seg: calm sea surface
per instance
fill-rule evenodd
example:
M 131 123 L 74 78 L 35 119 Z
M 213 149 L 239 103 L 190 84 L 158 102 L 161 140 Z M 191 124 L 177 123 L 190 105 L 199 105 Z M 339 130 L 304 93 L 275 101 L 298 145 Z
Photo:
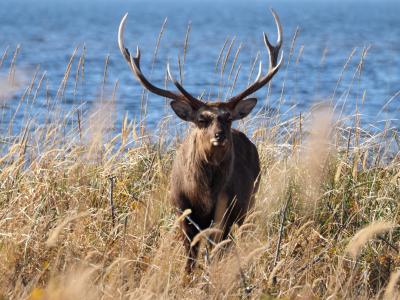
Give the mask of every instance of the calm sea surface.
M 357 108 L 366 123 L 383 124 L 382 120 L 391 120 L 390 126 L 399 127 L 400 96 L 396 96 L 400 89 L 400 1 L 379 0 L 371 1 L 296 0 L 190 1 L 152 1 L 114 0 L 110 1 L 2 0 L 0 12 L 0 55 L 8 48 L 8 53 L 0 70 L 0 78 L 8 76 L 16 45 L 21 45 L 16 61 L 15 77 L 21 86 L 10 93 L 2 94 L 2 132 L 13 117 L 16 129 L 30 117 L 44 123 L 52 103 L 59 102 L 66 112 L 80 105 L 86 112 L 103 98 L 111 98 L 117 79 L 116 102 L 116 114 L 120 121 L 126 113 L 130 118 L 139 117 L 142 90 L 119 52 L 117 44 L 117 29 L 123 13 L 129 12 L 125 35 L 126 45 L 133 50 L 139 44 L 142 51 L 142 69 L 157 85 L 164 85 L 166 63 L 169 59 L 178 78 L 178 54 L 184 62 L 183 83 L 195 96 L 205 93 L 204 98 L 227 97 L 239 67 L 240 71 L 233 93 L 238 92 L 247 85 L 252 63 L 260 51 L 266 73 L 268 60 L 266 50 L 262 42 L 262 31 L 268 32 L 271 40 L 275 41 L 276 29 L 268 7 L 273 7 L 279 14 L 284 30 L 284 42 L 285 64 L 273 81 L 270 93 L 266 87 L 257 93 L 260 109 L 264 106 L 289 117 L 304 111 L 316 100 L 333 100 L 338 110 L 351 115 Z M 149 96 L 148 123 L 154 126 L 165 115 L 164 100 L 156 96 Z M 221 66 L 216 72 L 216 64 L 225 40 L 230 44 L 234 37 L 232 52 L 226 64 L 224 74 L 221 78 Z M 55 97 L 75 47 L 78 51 L 73 61 L 65 93 Z M 26 109 L 18 108 L 19 100 L 36 71 L 36 80 L 30 95 L 22 105 Z M 168 18 L 153 69 L 152 64 L 157 38 L 165 18 Z M 185 35 L 190 21 L 191 28 L 186 56 L 183 60 Z M 81 67 L 78 75 L 79 57 L 85 54 L 83 80 Z M 105 83 L 103 88 L 105 62 L 109 55 Z M 241 50 L 235 65 L 233 57 L 240 46 Z M 298 31 L 294 46 L 290 47 L 297 27 Z M 343 68 L 352 53 L 348 66 Z M 76 76 L 80 79 L 75 87 Z

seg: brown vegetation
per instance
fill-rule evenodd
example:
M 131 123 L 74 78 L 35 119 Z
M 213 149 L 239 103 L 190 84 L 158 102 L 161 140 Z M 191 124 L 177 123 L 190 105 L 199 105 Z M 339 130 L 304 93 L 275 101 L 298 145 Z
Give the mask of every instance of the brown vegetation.
M 159 134 L 152 136 L 143 123 L 123 119 L 120 132 L 109 134 L 113 118 L 97 117 L 113 111 L 108 108 L 114 105 L 114 96 L 111 101 L 99 106 L 87 116 L 76 110 L 64 118 L 55 112 L 49 119 L 47 126 L 36 126 L 34 121 L 26 122 L 19 135 L 2 138 L 0 168 L 0 298 L 9 299 L 194 299 L 250 298 L 255 299 L 295 298 L 306 299 L 361 299 L 398 297 L 399 239 L 400 162 L 398 154 L 399 140 L 397 131 L 385 128 L 372 134 L 360 126 L 358 113 L 350 118 L 352 125 L 331 113 L 330 109 L 315 107 L 307 114 L 295 115 L 284 120 L 279 114 L 273 118 L 260 114 L 238 126 L 252 138 L 259 152 L 262 177 L 254 208 L 241 227 L 233 228 L 231 237 L 206 254 L 204 242 L 200 250 L 199 266 L 188 282 L 183 275 L 186 258 L 181 244 L 176 238 L 178 221 L 168 198 L 168 183 L 172 164 L 179 139 L 168 139 L 168 133 L 173 125 L 167 119 L 161 122 Z M 68 85 L 62 83 L 57 97 L 61 97 Z M 22 97 L 21 106 L 29 108 L 33 101 L 24 102 Z M 227 244 L 231 244 L 227 251 L 219 251 Z M 64 80 L 69 78 L 70 67 Z

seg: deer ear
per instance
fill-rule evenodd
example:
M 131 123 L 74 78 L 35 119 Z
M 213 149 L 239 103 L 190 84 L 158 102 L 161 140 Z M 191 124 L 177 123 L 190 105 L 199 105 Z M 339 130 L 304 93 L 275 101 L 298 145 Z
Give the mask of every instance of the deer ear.
M 180 118 L 185 121 L 189 121 L 193 122 L 194 118 L 194 109 L 188 103 L 181 101 L 173 100 L 170 104 L 176 115 Z
M 255 98 L 248 98 L 238 102 L 233 111 L 233 120 L 238 120 L 243 118 L 247 116 L 252 110 L 255 106 L 257 102 L 257 99 Z

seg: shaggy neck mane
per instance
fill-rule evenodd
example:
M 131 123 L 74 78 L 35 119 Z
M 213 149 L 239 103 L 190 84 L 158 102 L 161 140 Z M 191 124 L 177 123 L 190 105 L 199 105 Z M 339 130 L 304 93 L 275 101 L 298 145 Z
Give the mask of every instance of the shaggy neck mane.
M 232 150 L 231 151 L 233 145 L 229 145 L 223 155 L 211 153 L 210 148 L 205 147 L 199 136 L 202 133 L 194 132 L 188 137 L 188 150 L 186 154 L 187 156 L 184 162 L 186 172 L 186 176 L 185 180 L 188 185 L 187 187 L 192 199 L 195 200 L 196 204 L 202 206 L 204 211 L 210 211 L 213 207 L 217 197 L 220 192 L 224 187 L 231 175 L 233 167 L 233 162 L 234 158 Z M 221 159 L 215 161 L 214 155 L 220 155 Z

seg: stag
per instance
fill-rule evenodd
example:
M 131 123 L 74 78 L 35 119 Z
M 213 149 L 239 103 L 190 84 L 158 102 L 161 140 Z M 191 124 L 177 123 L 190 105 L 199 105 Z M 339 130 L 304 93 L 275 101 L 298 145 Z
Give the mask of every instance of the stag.
M 157 95 L 171 99 L 170 106 L 177 116 L 183 120 L 194 124 L 193 128 L 177 151 L 173 166 L 170 182 L 170 197 L 172 204 L 176 207 L 178 215 L 188 209 L 192 210 L 190 216 L 183 219 L 181 225 L 187 256 L 186 270 L 189 274 L 193 269 L 198 255 L 199 243 L 193 245 L 192 240 L 198 232 L 212 226 L 220 229 L 220 233 L 213 236 L 214 243 L 227 238 L 231 228 L 234 223 L 241 225 L 248 212 L 254 204 L 254 195 L 257 190 L 260 177 L 260 167 L 259 158 L 256 146 L 240 131 L 232 128 L 232 122 L 246 117 L 256 105 L 257 99 L 248 97 L 268 83 L 278 71 L 282 63 L 283 55 L 278 59 L 282 43 L 282 28 L 277 14 L 272 10 L 278 33 L 276 47 L 271 44 L 266 33 L 263 34 L 265 45 L 268 50 L 269 60 L 269 71 L 262 77 L 262 65 L 260 61 L 258 74 L 255 81 L 241 92 L 225 102 L 219 101 L 205 102 L 191 95 L 172 75 L 168 63 L 167 68 L 168 79 L 174 83 L 179 92 L 174 92 L 153 85 L 143 74 L 140 67 L 140 50 L 137 46 L 136 55 L 132 56 L 125 46 L 123 37 L 127 14 L 122 18 L 118 33 L 118 43 L 121 52 L 137 79 L 144 88 Z

